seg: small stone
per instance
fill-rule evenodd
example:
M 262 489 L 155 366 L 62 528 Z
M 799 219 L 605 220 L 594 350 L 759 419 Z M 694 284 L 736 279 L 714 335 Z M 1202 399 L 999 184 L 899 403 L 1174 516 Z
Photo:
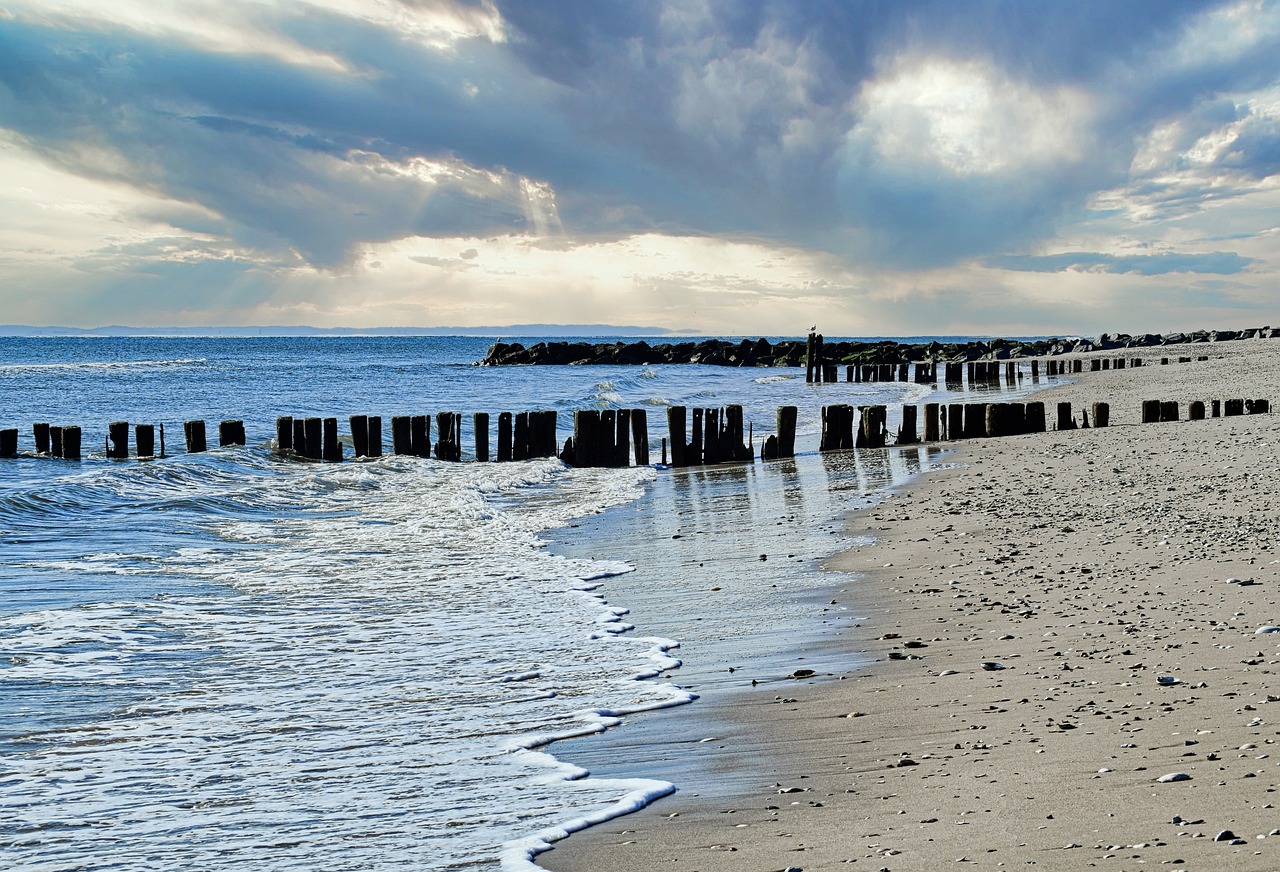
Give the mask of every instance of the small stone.
M 1255 630 L 1255 634 L 1266 634 L 1280 632 L 1280 627 L 1272 625 L 1266 625 Z
M 816 674 L 815 670 L 809 669 L 798 669 L 792 673 L 792 678 L 798 679 L 810 677 Z
M 1157 783 L 1170 783 L 1191 780 L 1191 776 L 1188 774 L 1180 772 L 1174 772 L 1162 776 L 1157 779 Z
M 1228 842 L 1237 838 L 1237 837 L 1230 829 L 1224 829 L 1215 835 L 1213 841 L 1218 842 Z
M 997 662 L 991 661 L 981 663 L 981 668 L 985 671 L 996 671 L 1005 669 L 1005 666 Z

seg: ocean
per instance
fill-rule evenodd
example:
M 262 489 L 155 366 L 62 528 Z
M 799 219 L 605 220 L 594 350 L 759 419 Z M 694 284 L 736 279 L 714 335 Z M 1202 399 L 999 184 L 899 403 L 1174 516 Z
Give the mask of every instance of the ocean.
M 596 778 L 556 757 L 556 740 L 626 726 L 649 710 L 683 705 L 696 718 L 698 693 L 735 682 L 724 663 L 750 664 L 754 675 L 790 669 L 809 641 L 858 617 L 825 612 L 816 594 L 835 582 L 820 562 L 846 544 L 841 519 L 941 459 L 936 448 L 818 454 L 820 405 L 947 401 L 948 393 L 914 383 L 806 385 L 801 370 L 702 366 L 476 368 L 492 339 L 472 337 L 212 338 L 0 338 L 0 427 L 20 428 L 20 451 L 32 452 L 32 422 L 83 426 L 85 458 L 78 463 L 26 456 L 0 462 L 0 847 L 6 868 L 36 870 L 530 869 L 537 853 L 566 832 L 636 809 L 678 788 L 678 766 L 654 762 L 623 778 Z M 276 415 L 338 416 L 380 414 L 389 433 L 391 415 L 462 412 L 464 459 L 473 446 L 469 413 L 555 409 L 563 443 L 577 408 L 646 407 L 655 461 L 668 404 L 714 407 L 741 403 L 759 441 L 781 404 L 800 406 L 796 460 L 699 468 L 568 469 L 556 459 L 487 464 L 389 456 L 331 464 L 279 460 L 271 450 Z M 165 424 L 168 457 L 146 461 L 105 459 L 102 444 L 110 421 Z M 182 421 L 205 420 L 242 419 L 248 446 L 184 454 Z

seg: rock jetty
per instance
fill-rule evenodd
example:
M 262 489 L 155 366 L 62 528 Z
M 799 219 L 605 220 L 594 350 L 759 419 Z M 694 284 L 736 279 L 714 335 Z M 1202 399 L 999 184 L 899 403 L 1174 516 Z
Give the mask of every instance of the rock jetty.
M 773 343 L 763 337 L 735 342 L 718 339 L 650 344 L 646 341 L 606 343 L 568 342 L 541 342 L 528 347 L 518 343 L 495 343 L 479 365 L 490 366 L 523 365 L 632 365 L 694 363 L 723 366 L 796 367 L 805 365 L 806 343 L 802 340 L 785 340 Z M 1127 334 L 1104 334 L 1096 338 L 993 339 L 951 343 L 901 343 L 889 340 L 875 341 L 832 341 L 824 344 L 823 358 L 826 363 L 855 364 L 883 364 L 930 360 L 951 362 L 1041 357 L 1118 349 L 1263 338 L 1280 338 L 1280 328 L 1267 327 L 1235 331 L 1198 331 L 1191 333 L 1149 334 L 1134 336 Z

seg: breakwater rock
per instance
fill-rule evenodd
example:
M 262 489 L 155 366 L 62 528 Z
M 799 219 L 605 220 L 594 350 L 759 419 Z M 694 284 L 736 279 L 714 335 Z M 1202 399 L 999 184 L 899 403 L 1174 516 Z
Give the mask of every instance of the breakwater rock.
M 588 365 L 599 364 L 632 365 L 690 363 L 725 366 L 794 367 L 805 365 L 806 342 L 802 340 L 785 340 L 773 343 L 764 338 L 737 341 L 710 339 L 700 341 L 649 343 L 644 341 L 605 343 L 569 342 L 541 342 L 528 347 L 518 343 L 495 343 L 479 365 Z M 1176 344 L 1280 337 L 1280 330 L 1267 327 L 1247 330 L 1138 335 L 1104 334 L 1096 339 L 1070 338 L 975 340 L 957 343 L 902 343 L 889 340 L 875 341 L 832 341 L 824 343 L 823 358 L 825 363 L 852 364 L 884 364 L 931 360 L 948 361 L 1002 360 Z

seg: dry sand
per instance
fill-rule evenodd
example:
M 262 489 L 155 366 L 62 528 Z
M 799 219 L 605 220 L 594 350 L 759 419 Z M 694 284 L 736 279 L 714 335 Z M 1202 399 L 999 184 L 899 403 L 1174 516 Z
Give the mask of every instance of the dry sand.
M 1139 351 L 1153 365 L 1163 356 L 1210 354 L 1212 360 L 1083 374 L 1038 399 L 1111 402 L 1112 427 L 959 443 L 954 469 L 928 475 L 871 512 L 852 518 L 850 532 L 875 534 L 877 544 L 840 555 L 832 563 L 861 577 L 832 598 L 866 617 L 846 644 L 877 659 L 869 668 L 763 685 L 718 702 L 708 721 L 721 724 L 710 773 L 646 810 L 579 833 L 538 858 L 541 865 L 560 872 L 628 870 L 1009 869 L 1280 869 L 1280 745 L 1279 634 L 1256 632 L 1280 621 L 1279 415 L 1139 425 L 1142 399 L 1190 401 L 1247 397 L 1280 400 L 1280 342 L 1259 340 Z

